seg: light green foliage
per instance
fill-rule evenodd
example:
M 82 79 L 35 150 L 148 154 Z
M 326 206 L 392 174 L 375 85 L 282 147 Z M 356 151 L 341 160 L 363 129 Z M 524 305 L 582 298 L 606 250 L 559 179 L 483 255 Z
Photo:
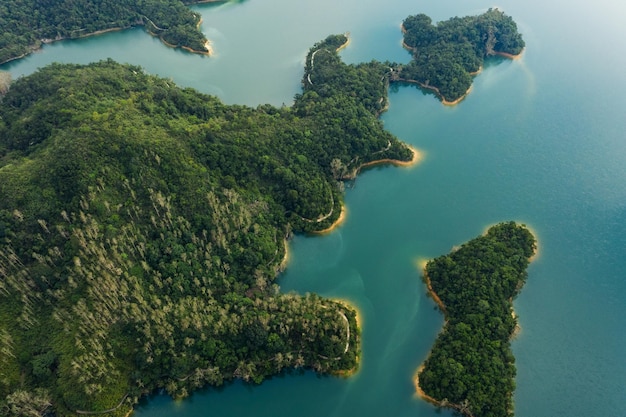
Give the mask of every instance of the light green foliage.
M 5 71 L 0 71 L 0 98 L 7 93 L 10 87 L 11 81 L 11 75 L 9 72 Z

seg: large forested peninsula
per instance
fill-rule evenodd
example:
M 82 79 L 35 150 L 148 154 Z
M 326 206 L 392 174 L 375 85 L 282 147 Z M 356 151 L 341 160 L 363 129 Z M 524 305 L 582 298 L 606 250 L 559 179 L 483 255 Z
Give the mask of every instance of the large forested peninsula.
M 464 97 L 471 87 L 473 75 L 477 74 L 482 67 L 485 58 L 496 55 L 501 55 L 511 57 L 519 54 L 525 45 L 513 19 L 497 9 L 490 9 L 479 16 L 455 17 L 434 26 L 430 17 L 422 14 L 407 17 L 403 22 L 404 46 L 411 51 L 413 59 L 409 64 L 398 67 L 393 75 L 394 80 L 414 82 L 435 92 L 445 104 L 454 104 Z
M 312 295 L 279 294 L 275 281 L 286 254 L 285 240 L 291 233 L 324 230 L 339 217 L 342 202 L 341 181 L 354 175 L 363 164 L 381 159 L 410 160 L 413 152 L 383 129 L 377 117 L 386 102 L 385 74 L 389 67 L 376 62 L 349 66 L 341 62 L 335 50 L 348 39 L 340 34 L 316 45 L 308 53 L 302 91 L 291 107 L 224 105 L 216 98 L 176 86 L 168 80 L 145 74 L 142 68 L 105 61 L 85 66 L 54 64 L 13 83 L 0 104 L 0 413 L 12 416 L 95 414 L 126 415 L 140 396 L 161 387 L 178 398 L 203 385 L 219 385 L 236 378 L 257 382 L 284 369 L 305 367 L 329 373 L 353 370 L 357 366 L 360 346 L 355 310 L 349 305 Z
M 445 325 L 424 365 L 418 371 L 416 385 L 419 392 L 426 399 L 440 406 L 452 408 L 469 417 L 509 417 L 513 415 L 512 393 L 514 389 L 515 365 L 509 342 L 518 321 L 512 311 L 512 299 L 517 295 L 524 284 L 527 276 L 526 270 L 530 259 L 536 251 L 536 240 L 526 227 L 508 221 L 491 227 L 485 235 L 473 239 L 447 255 L 439 257 L 427 263 L 423 274 L 429 291 L 446 316 Z
M 200 53 L 208 53 L 207 40 L 198 29 L 200 15 L 191 11 L 186 5 L 200 2 L 196 0 L 14 0 L 3 0 L 0 5 L 0 63 L 23 56 L 40 47 L 42 43 L 63 39 L 82 37 L 110 30 L 129 28 L 135 26 L 144 26 L 148 32 L 155 35 L 171 46 L 181 47 Z

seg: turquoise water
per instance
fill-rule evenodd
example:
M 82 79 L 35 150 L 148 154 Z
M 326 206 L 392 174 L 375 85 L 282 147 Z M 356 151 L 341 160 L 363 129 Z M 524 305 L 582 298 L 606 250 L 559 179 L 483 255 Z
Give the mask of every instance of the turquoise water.
M 321 377 L 308 373 L 277 377 L 256 387 L 237 382 L 221 390 L 206 389 L 179 403 L 158 395 L 140 405 L 137 416 L 373 416 L 449 416 L 413 396 L 412 375 L 429 350 L 443 321 L 426 294 L 416 265 L 417 259 L 434 257 L 481 233 L 487 225 L 510 218 L 530 225 L 539 238 L 540 256 L 531 266 L 527 284 L 514 304 L 523 330 L 513 344 L 517 365 L 516 415 L 522 417 L 625 416 L 626 332 L 626 60 L 626 7 L 617 1 L 569 2 L 566 6 L 533 0 L 522 3 L 506 0 L 497 5 L 516 19 L 528 45 L 521 60 L 492 62 L 475 80 L 473 91 L 461 104 L 450 109 L 414 87 L 395 88 L 390 92 L 391 108 L 382 116 L 387 129 L 424 152 L 425 160 L 414 168 L 377 167 L 362 174 L 346 194 L 347 222 L 333 233 L 322 237 L 296 236 L 290 244 L 292 256 L 287 272 L 279 278 L 282 289 L 348 299 L 361 310 L 363 321 L 363 355 L 360 373 L 348 379 Z M 378 60 L 408 61 L 409 56 L 401 47 L 400 21 L 409 14 L 424 12 L 439 20 L 456 15 L 476 14 L 493 5 L 480 0 L 434 2 L 397 0 L 372 5 L 355 1 L 251 0 L 235 4 L 196 7 L 204 16 L 203 30 L 213 42 L 215 57 L 203 57 L 169 49 L 139 29 L 82 40 L 52 44 L 25 59 L 4 66 L 16 77 L 52 61 L 87 62 L 109 57 L 143 66 L 146 70 L 218 96 L 227 103 L 288 105 L 298 91 L 304 57 L 310 45 L 330 34 L 350 31 L 352 42 L 341 54 L 347 62 Z

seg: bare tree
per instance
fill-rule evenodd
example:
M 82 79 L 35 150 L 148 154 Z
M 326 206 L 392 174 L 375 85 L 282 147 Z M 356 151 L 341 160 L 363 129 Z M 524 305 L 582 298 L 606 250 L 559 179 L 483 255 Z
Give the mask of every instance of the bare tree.
M 5 95 L 9 90 L 12 80 L 11 75 L 9 72 L 5 71 L 0 71 L 0 95 Z
M 26 417 L 38 417 L 43 416 L 48 408 L 51 407 L 51 403 L 49 395 L 46 390 L 37 388 L 34 392 L 19 390 L 7 396 L 6 400 L 6 404 L 3 411 L 7 416 Z

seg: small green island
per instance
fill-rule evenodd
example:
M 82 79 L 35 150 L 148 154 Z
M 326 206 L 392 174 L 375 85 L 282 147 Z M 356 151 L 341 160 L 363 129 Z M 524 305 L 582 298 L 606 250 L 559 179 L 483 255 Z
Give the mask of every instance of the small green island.
M 422 14 L 407 17 L 402 24 L 404 35 L 403 45 L 411 51 L 413 59 L 409 64 L 396 66 L 391 80 L 416 83 L 423 88 L 431 90 L 446 104 L 453 105 L 463 99 L 470 89 L 473 76 L 479 73 L 486 58 L 497 55 L 513 58 L 519 55 L 525 46 L 524 42 L 513 19 L 497 9 L 490 9 L 479 16 L 455 17 L 434 26 L 430 17 Z
M 191 52 L 205 54 L 210 52 L 208 41 L 199 29 L 201 18 L 199 14 L 191 11 L 187 6 L 198 3 L 228 1 L 224 0 L 81 0 L 74 1 L 64 0 L 50 2 L 38 0 L 3 0 L 0 6 L 0 63 L 20 58 L 39 48 L 43 44 L 65 39 L 73 39 L 142 25 L 151 34 L 158 37 L 169 46 L 183 48 Z
M 327 230 L 341 218 L 344 180 L 355 176 L 363 166 L 381 161 L 410 162 L 416 154 L 384 129 L 378 117 L 386 102 L 388 66 L 377 62 L 346 66 L 336 52 L 349 39 L 339 34 L 317 44 L 308 52 L 302 90 L 291 107 L 225 105 L 213 97 L 145 73 L 140 67 L 104 61 L 87 65 L 54 64 L 13 82 L 0 103 L 0 414 L 11 416 L 67 416 L 99 414 L 126 416 L 141 396 L 162 388 L 178 399 L 203 386 L 220 386 L 236 378 L 255 383 L 282 372 L 306 368 L 323 373 L 346 375 L 357 370 L 360 353 L 360 335 L 356 309 L 346 302 L 309 295 L 281 294 L 275 281 L 287 258 L 286 240 L 293 234 Z
M 528 264 L 536 252 L 536 239 L 525 226 L 510 221 L 493 226 L 483 235 L 471 240 L 448 254 L 429 261 L 424 268 L 424 278 L 429 292 L 445 316 L 445 324 L 424 364 L 418 370 L 415 383 L 419 396 L 438 406 L 449 408 L 469 417 L 513 417 L 512 395 L 515 387 L 515 359 L 511 351 L 510 340 L 517 326 L 517 320 L 512 307 L 512 301 L 526 281 Z

